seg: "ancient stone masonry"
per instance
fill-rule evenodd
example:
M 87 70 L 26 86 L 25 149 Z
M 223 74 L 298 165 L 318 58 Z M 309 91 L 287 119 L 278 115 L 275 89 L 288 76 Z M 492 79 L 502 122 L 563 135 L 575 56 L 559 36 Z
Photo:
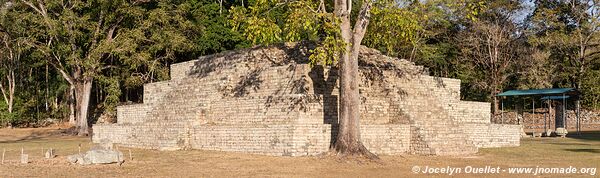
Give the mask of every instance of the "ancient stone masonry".
M 196 60 L 171 65 L 171 80 L 144 85 L 144 103 L 117 107 L 117 124 L 94 124 L 93 141 L 109 140 L 118 145 L 162 150 L 195 149 L 229 151 L 273 155 L 299 156 L 320 154 L 328 151 L 336 136 L 338 91 L 336 69 L 329 67 L 308 65 L 309 45 L 301 44 L 284 44 L 233 51 L 202 57 Z M 377 154 L 461 155 L 475 153 L 481 147 L 519 146 L 519 126 L 490 124 L 490 103 L 460 101 L 460 80 L 426 76 L 424 69 L 407 61 L 385 56 L 375 50 L 363 47 L 360 54 L 361 86 L 361 131 L 362 141 L 368 149 Z
M 555 115 L 556 111 L 551 112 L 552 115 L 547 115 L 548 111 L 544 108 L 536 108 L 535 114 L 530 111 L 525 111 L 521 113 L 513 112 L 506 112 L 503 116 L 499 114 L 492 120 L 495 123 L 518 124 L 520 119 L 521 123 L 526 131 L 534 131 L 538 132 L 543 131 L 547 129 L 552 131 L 556 129 L 556 126 L 562 126 L 558 121 L 562 121 L 562 113 L 558 111 L 558 115 Z M 600 112 L 581 109 L 580 118 L 580 128 L 585 131 L 586 130 L 596 130 L 600 129 Z M 577 116 L 575 111 L 571 110 L 567 110 L 565 114 L 566 120 L 567 130 L 572 131 L 577 131 Z

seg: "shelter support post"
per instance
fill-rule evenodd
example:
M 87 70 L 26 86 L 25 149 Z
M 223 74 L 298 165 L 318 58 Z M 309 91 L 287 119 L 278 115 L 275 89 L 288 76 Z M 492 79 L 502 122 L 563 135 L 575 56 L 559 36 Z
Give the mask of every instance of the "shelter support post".
M 576 121 L 577 133 L 580 137 L 581 133 L 579 132 L 581 132 L 581 128 L 580 113 L 580 103 L 579 98 L 577 98 L 576 105 Z
M 515 111 L 515 119 L 518 125 L 520 125 L 520 123 L 518 117 L 518 112 L 519 112 L 515 101 L 514 107 Z
M 530 120 L 535 121 L 536 121 L 535 118 L 535 97 L 532 96 L 532 119 Z
M 567 127 L 566 120 L 567 122 L 566 115 L 566 100 L 564 92 L 563 95 L 563 101 L 562 106 L 563 104 L 562 117 L 563 122 L 562 124 L 563 128 L 567 129 Z
M 547 110 L 548 112 L 545 112 L 544 115 L 544 133 L 547 133 L 547 117 L 550 117 L 548 116 L 549 114 L 549 109 Z M 543 106 L 543 101 L 542 103 L 542 108 Z
M 503 97 L 501 97 L 501 123 L 504 124 L 504 116 L 503 118 L 504 112 L 504 106 Z

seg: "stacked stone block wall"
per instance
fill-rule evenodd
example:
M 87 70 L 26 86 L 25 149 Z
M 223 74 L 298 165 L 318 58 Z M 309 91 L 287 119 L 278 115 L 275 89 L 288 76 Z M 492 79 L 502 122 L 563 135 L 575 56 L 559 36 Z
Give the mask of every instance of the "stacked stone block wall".
M 555 130 L 556 125 L 555 121 L 561 117 L 557 118 L 553 116 L 548 117 L 546 108 L 537 108 L 535 115 L 530 111 L 526 111 L 522 114 L 518 114 L 515 112 L 505 112 L 503 116 L 499 114 L 494 117 L 493 123 L 503 124 L 511 124 L 515 125 L 518 124 L 517 119 L 520 119 L 525 131 L 529 132 L 530 131 L 543 132 L 545 128 L 549 130 Z M 580 112 L 580 129 L 583 131 L 600 130 L 600 112 L 581 109 Z M 570 133 L 574 133 L 577 129 L 577 116 L 574 110 L 569 110 L 566 112 L 567 118 L 567 129 Z
M 155 104 L 161 101 L 165 95 L 166 95 L 172 92 L 172 86 L 176 85 L 176 81 L 162 81 L 160 82 L 156 82 L 152 83 L 144 84 L 144 89 L 143 102 L 147 104 Z
M 464 131 L 464 132 L 475 145 L 481 148 L 500 147 L 511 147 L 520 146 L 520 135 L 519 135 L 521 127 L 517 125 L 488 124 L 474 123 L 464 123 L 461 127 Z
M 491 103 L 482 102 L 462 101 L 458 102 L 449 104 L 450 106 L 450 112 L 458 122 L 463 123 L 491 123 L 490 117 L 491 115 Z
M 190 144 L 185 143 L 186 138 L 184 134 L 193 126 L 191 124 L 177 123 L 170 123 L 148 122 L 150 123 L 134 124 L 128 124 L 94 125 L 94 131 L 93 140 L 96 141 L 109 140 L 114 143 L 120 145 L 130 147 L 144 148 L 151 149 L 172 150 L 183 149 Z
M 132 105 L 127 105 L 117 106 L 117 118 L 119 118 L 116 122 L 120 124 L 129 123 L 142 123 L 146 121 L 150 118 L 149 113 L 151 112 L 151 108 L 149 105 L 145 104 L 130 104 Z
M 225 124 L 232 124 L 236 122 L 244 122 L 248 121 L 253 123 L 264 122 L 268 124 L 296 122 L 293 120 L 299 118 L 293 112 L 306 109 L 304 116 L 324 116 L 323 120 L 313 119 L 310 123 L 335 123 L 337 119 L 337 88 L 331 87 L 329 92 L 324 92 L 325 89 L 314 85 L 313 77 L 310 77 L 312 70 L 308 64 L 297 64 L 269 68 L 261 71 L 256 78 L 261 81 L 269 81 L 261 83 L 259 87 L 249 89 L 248 93 L 240 97 L 233 96 L 221 99 L 217 102 L 210 102 L 215 95 L 219 95 L 218 91 L 224 83 L 236 83 L 216 77 L 208 77 L 200 79 L 189 78 L 177 78 L 181 81 L 174 93 L 165 97 L 172 101 L 154 112 L 156 117 L 163 115 L 167 117 L 174 115 L 187 119 L 206 118 L 204 123 Z M 383 96 L 366 96 L 363 101 L 361 109 L 361 121 L 366 124 L 408 123 L 408 119 L 397 114 L 399 109 L 391 103 L 390 99 Z M 184 70 L 191 70 L 193 62 L 187 62 L 183 64 L 179 64 L 171 69 Z M 294 94 L 294 87 L 305 87 L 307 94 Z M 226 71 L 220 71 L 220 75 L 226 75 L 230 79 L 237 75 L 244 76 L 239 74 L 231 74 Z M 186 103 L 203 103 L 199 105 L 187 108 Z M 305 84 L 298 86 L 294 84 L 304 79 L 308 80 Z M 309 102 L 307 103 L 295 103 L 293 102 Z M 320 103 L 315 105 L 309 103 Z M 327 85 L 334 85 L 334 82 Z
M 157 149 L 175 149 L 188 146 L 193 149 L 240 152 L 245 152 L 257 154 L 295 156 L 317 155 L 326 152 L 330 149 L 332 135 L 330 126 L 325 124 L 310 124 L 268 125 L 209 125 L 195 126 L 191 128 L 183 125 L 174 125 L 158 130 L 158 125 L 146 124 L 142 125 L 95 125 L 94 129 L 99 133 L 94 135 L 94 140 L 110 139 L 114 143 L 123 146 Z M 360 128 L 364 145 L 373 153 L 391 155 L 408 153 L 410 141 L 410 130 L 408 125 L 365 125 Z M 189 135 L 188 139 L 184 137 L 186 129 Z M 175 139 L 168 139 L 176 135 Z
M 197 149 L 222 151 L 245 152 L 258 154 L 277 155 L 291 156 L 314 155 L 327 151 L 329 143 L 328 137 L 322 133 L 327 133 L 331 129 L 322 125 L 266 125 L 257 127 L 252 125 L 242 126 L 231 125 L 227 126 L 206 126 L 195 128 L 192 143 L 192 148 Z
M 327 151 L 335 138 L 337 121 L 338 92 L 336 70 L 326 67 L 313 67 L 306 63 L 306 50 L 274 47 L 243 50 L 202 57 L 196 60 L 171 65 L 171 80 L 144 85 L 144 103 L 117 107 L 118 124 L 94 125 L 94 141 L 108 140 L 124 146 L 158 149 L 198 149 L 243 152 L 272 155 L 287 155 L 291 156 L 314 155 Z M 512 128 L 489 124 L 489 104 L 485 103 L 460 101 L 460 80 L 422 75 L 422 68 L 408 62 L 387 57 L 377 52 L 367 50 L 361 54 L 360 108 L 362 141 L 367 148 L 376 154 L 451 154 L 472 153 L 478 147 L 490 147 L 514 144 L 513 135 L 518 135 L 518 131 L 513 132 Z M 505 133 L 490 135 L 491 130 L 501 132 L 505 128 Z M 474 128 L 462 127 L 463 123 L 474 124 Z M 289 53 L 303 57 L 293 57 Z M 507 140 L 502 137 L 512 138 Z

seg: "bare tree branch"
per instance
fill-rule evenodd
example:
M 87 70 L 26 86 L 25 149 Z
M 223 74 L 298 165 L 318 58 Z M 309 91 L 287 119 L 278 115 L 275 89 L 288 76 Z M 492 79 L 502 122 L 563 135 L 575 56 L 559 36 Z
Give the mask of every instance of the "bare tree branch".
M 370 21 L 370 10 L 372 6 L 372 1 L 368 0 L 366 0 L 362 6 L 360 12 L 359 10 L 359 15 L 357 21 L 355 22 L 353 38 L 353 45 L 360 47 L 361 42 L 364 37 L 367 30 L 368 25 Z

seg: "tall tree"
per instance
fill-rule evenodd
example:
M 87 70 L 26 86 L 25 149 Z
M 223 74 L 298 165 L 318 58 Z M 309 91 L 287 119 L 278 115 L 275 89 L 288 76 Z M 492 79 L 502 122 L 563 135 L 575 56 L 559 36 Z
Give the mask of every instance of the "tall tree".
M 16 82 L 15 75 L 15 70 L 17 70 L 19 59 L 20 61 L 21 56 L 26 45 L 18 39 L 13 39 L 13 37 L 7 33 L 3 33 L 5 34 L 1 34 L 0 41 L 4 44 L 0 49 L 0 55 L 2 59 L 0 59 L 0 65 L 2 69 L 3 77 L 4 79 L 0 80 L 0 90 L 6 103 L 8 107 L 7 109 L 9 113 L 13 113 L 13 107 L 15 95 Z
M 26 30 L 27 26 L 21 18 L 19 12 L 13 9 L 15 5 L 10 1 L 0 1 L 1 6 L 0 9 L 0 74 L 2 75 L 0 78 L 0 90 L 7 106 L 8 113 L 13 113 L 13 109 L 15 100 L 15 92 L 19 78 L 18 79 L 21 66 L 20 64 L 22 59 L 30 49 L 29 42 L 30 44 L 30 39 L 27 35 Z
M 18 41 L 15 40 L 11 34 L 8 33 L 4 27 L 6 23 L 4 15 L 2 16 L 2 20 L 0 23 L 0 41 L 2 44 L 0 48 L 0 64 L 2 71 L 3 75 L 0 81 L 0 89 L 2 93 L 4 100 L 6 103 L 8 112 L 12 114 L 14 97 L 15 85 L 15 68 L 17 67 L 16 63 L 19 61 L 21 54 L 19 48 L 24 45 Z
M 339 153 L 346 154 L 351 154 L 372 155 L 361 142 L 359 122 L 360 95 L 359 94 L 359 75 L 358 56 L 360 51 L 360 47 L 370 21 L 370 14 L 372 2 L 368 0 L 363 2 L 353 28 L 352 28 L 350 19 L 352 7 L 352 0 L 335 0 L 334 14 L 340 21 L 339 25 L 341 33 L 341 37 L 345 44 L 345 50 L 341 54 L 338 65 L 339 69 L 340 88 L 339 115 L 339 126 L 338 135 L 334 147 Z
M 573 87 L 584 91 L 584 102 L 588 98 L 594 98 L 598 94 L 594 88 L 593 83 L 587 81 L 597 79 L 595 74 L 600 58 L 600 2 L 596 0 L 550 0 L 548 1 L 535 1 L 535 9 L 528 19 L 531 33 L 530 42 L 539 50 L 549 53 L 551 62 L 558 67 L 557 79 L 560 86 L 567 87 Z M 593 84 L 589 85 L 584 86 L 584 84 Z
M 550 59 L 550 52 L 538 49 L 534 47 L 527 46 L 527 53 L 521 54 L 524 56 L 529 57 L 530 60 L 520 60 L 516 62 L 517 68 L 515 68 L 517 74 L 518 80 L 518 87 L 522 89 L 539 88 L 551 88 L 555 80 L 556 82 L 556 65 L 554 65 Z
M 36 46 L 46 57 L 49 62 L 69 84 L 74 101 L 74 112 L 79 135 L 88 135 L 88 114 L 93 84 L 95 79 L 101 82 L 111 81 L 102 76 L 109 70 L 117 69 L 119 64 L 125 64 L 129 67 L 136 68 L 141 63 L 151 65 L 157 64 L 154 60 L 165 60 L 174 58 L 175 54 L 182 49 L 187 49 L 192 47 L 183 34 L 190 24 L 183 17 L 185 13 L 178 11 L 176 4 L 169 1 L 150 2 L 146 1 L 119 1 L 105 0 L 83 1 L 78 0 L 66 1 L 55 0 L 37 1 L 21 0 L 22 3 L 31 9 L 31 14 L 38 18 L 38 24 L 43 27 L 46 33 L 40 37 Z M 158 30 L 156 29 L 162 26 L 166 28 Z
M 54 67 L 70 85 L 70 93 L 74 98 L 75 103 L 71 113 L 75 115 L 79 135 L 88 135 L 88 110 L 94 77 L 108 66 L 102 65 L 107 58 L 111 46 L 115 37 L 115 31 L 125 17 L 127 17 L 126 11 L 133 11 L 133 9 L 124 11 L 126 8 L 131 7 L 129 3 L 106 1 L 66 1 L 39 1 L 33 2 L 25 0 L 20 1 L 33 10 L 40 20 L 40 25 L 43 25 L 47 31 L 47 35 L 38 46 L 44 53 L 50 62 Z
M 469 75 L 474 78 L 472 81 L 474 86 L 488 92 L 489 100 L 493 101 L 493 105 L 492 112 L 496 114 L 499 110 L 499 103 L 496 95 L 502 91 L 507 82 L 508 77 L 512 74 L 510 71 L 512 66 L 518 57 L 518 48 L 520 36 L 514 18 L 521 7 L 519 3 L 511 0 L 503 0 L 499 1 L 486 1 L 484 10 L 476 16 L 474 20 L 467 21 L 467 28 L 458 37 L 461 43 L 461 59 L 463 65 L 467 65 Z

